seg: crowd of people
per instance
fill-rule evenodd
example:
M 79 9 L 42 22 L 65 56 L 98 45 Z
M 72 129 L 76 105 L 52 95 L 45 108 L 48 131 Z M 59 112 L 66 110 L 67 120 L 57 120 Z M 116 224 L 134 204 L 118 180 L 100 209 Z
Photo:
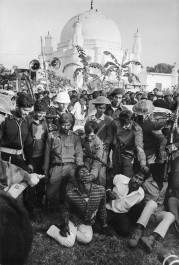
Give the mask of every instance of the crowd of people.
M 13 98 L 13 109 L 5 96 L 0 97 L 0 186 L 2 201 L 7 201 L 19 212 L 18 206 L 10 202 L 7 191 L 13 184 L 25 181 L 29 185 L 17 199 L 15 203 L 23 204 L 28 212 L 30 219 L 34 221 L 43 222 L 41 211 L 52 214 L 56 212 L 61 213 L 58 227 L 52 224 L 46 233 L 62 245 L 68 247 L 72 247 L 76 241 L 86 244 L 92 240 L 93 232 L 110 236 L 119 235 L 124 237 L 129 236 L 128 246 L 135 249 L 140 241 L 146 251 L 151 252 L 156 242 L 164 238 L 171 224 L 179 236 L 179 131 L 178 127 L 179 91 L 164 94 L 156 88 L 150 93 L 134 92 L 127 92 L 122 88 L 115 88 L 108 94 L 104 91 L 95 91 L 89 94 L 85 89 L 78 93 L 76 90 L 52 92 L 45 90 L 41 87 L 33 96 L 27 91 L 19 92 Z M 150 236 L 145 236 L 144 232 L 149 222 L 153 222 L 155 227 Z M 1 240 L 3 232 L 0 227 L 0 248 L 6 249 L 10 242 Z M 31 228 L 29 228 L 27 248 L 24 255 L 25 260 L 28 247 L 31 243 Z M 0 255 L 0 264 L 6 264 L 6 255 Z M 160 108 L 162 115 L 154 116 L 156 108 Z M 11 238 L 15 238 L 17 234 L 12 230 Z M 22 257 L 19 263 L 17 258 L 16 264 L 23 264 Z M 3 227 L 4 220 L 0 218 L 0 223 Z M 18 226 L 20 221 L 21 217 L 17 217 Z

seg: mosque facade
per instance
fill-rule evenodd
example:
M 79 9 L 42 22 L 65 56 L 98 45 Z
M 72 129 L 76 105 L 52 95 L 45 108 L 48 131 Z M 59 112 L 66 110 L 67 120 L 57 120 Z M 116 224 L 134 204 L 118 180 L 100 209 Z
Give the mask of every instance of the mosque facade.
M 82 77 L 78 76 L 78 80 L 74 81 L 73 76 L 76 66 L 69 67 L 63 72 L 64 66 L 72 63 L 81 64 L 78 52 L 75 46 L 80 46 L 85 51 L 86 55 L 90 57 L 90 62 L 94 62 L 103 65 L 108 61 L 113 61 L 110 57 L 105 55 L 103 52 L 108 51 L 114 55 L 120 64 L 125 52 L 126 56 L 125 61 L 135 60 L 141 62 L 141 53 L 142 51 L 141 36 L 138 31 L 134 34 L 133 39 L 133 44 L 130 52 L 122 49 L 121 40 L 121 35 L 119 30 L 117 26 L 113 20 L 104 16 L 102 13 L 97 10 L 94 10 L 92 4 L 90 10 L 72 17 L 65 25 L 61 33 L 60 41 L 57 45 L 56 51 L 52 46 L 52 36 L 48 33 L 45 37 L 45 41 L 43 49 L 44 55 L 47 65 L 55 57 L 59 58 L 61 65 L 59 69 L 49 69 L 56 72 L 56 74 L 67 78 L 71 80 L 72 84 L 78 87 L 82 87 Z M 131 72 L 138 75 L 141 71 L 141 67 L 132 65 L 131 68 Z M 41 55 L 38 60 L 42 61 Z

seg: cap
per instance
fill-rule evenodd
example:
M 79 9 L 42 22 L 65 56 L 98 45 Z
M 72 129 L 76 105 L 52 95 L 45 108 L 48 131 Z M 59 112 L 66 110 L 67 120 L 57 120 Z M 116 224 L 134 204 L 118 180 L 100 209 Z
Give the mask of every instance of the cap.
M 143 100 L 141 100 L 133 106 L 132 110 L 134 110 L 132 111 L 138 115 L 144 115 L 153 113 L 154 109 L 154 106 L 151 100 L 141 99 Z
M 116 94 L 120 94 L 124 95 L 125 94 L 125 90 L 122 88 L 117 88 L 113 90 L 110 94 L 111 96 L 115 96 Z
M 92 101 L 92 102 L 94 105 L 97 104 L 103 104 L 110 105 L 111 103 L 109 99 L 104 96 L 98 96 L 97 98 Z
M 72 125 L 74 121 L 72 114 L 68 113 L 64 113 L 60 116 L 59 121 L 61 123 L 65 123 L 70 122 Z
M 60 92 L 57 94 L 56 101 L 56 102 L 60 103 L 69 104 L 70 102 L 70 98 L 68 93 L 63 91 L 64 92 Z

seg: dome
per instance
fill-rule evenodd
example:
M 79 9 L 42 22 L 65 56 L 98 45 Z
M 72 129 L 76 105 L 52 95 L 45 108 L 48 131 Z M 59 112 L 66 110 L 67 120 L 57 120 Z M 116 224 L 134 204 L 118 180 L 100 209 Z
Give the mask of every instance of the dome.
M 61 34 L 60 42 L 64 42 L 72 39 L 74 34 L 74 30 L 73 26 L 76 21 L 79 21 L 82 25 L 82 32 L 84 40 L 90 39 L 94 39 L 98 40 L 107 41 L 113 42 L 121 44 L 121 39 L 120 32 L 117 26 L 113 20 L 111 19 L 106 18 L 104 15 L 99 12 L 92 9 L 89 11 L 87 11 L 72 18 L 67 22 L 62 31 Z

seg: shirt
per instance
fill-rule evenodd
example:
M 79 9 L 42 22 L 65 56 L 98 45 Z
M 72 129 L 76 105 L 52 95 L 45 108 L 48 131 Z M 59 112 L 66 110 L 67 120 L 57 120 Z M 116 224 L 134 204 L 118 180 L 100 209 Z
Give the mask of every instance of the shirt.
M 89 200 L 86 202 L 85 198 L 84 198 L 79 189 L 78 185 L 76 181 L 72 182 L 70 182 L 67 187 L 66 195 L 66 199 L 65 206 L 62 211 L 62 217 L 66 222 L 70 219 L 73 223 L 75 226 L 79 226 L 81 224 L 89 225 L 93 225 L 95 222 L 95 220 L 97 213 L 102 225 L 106 225 L 107 214 L 106 211 L 106 195 L 104 187 L 94 184 L 92 184 L 91 189 L 89 196 Z
M 113 192 L 116 194 L 117 198 L 106 205 L 106 207 L 107 209 L 117 213 L 125 213 L 129 211 L 132 206 L 141 202 L 144 198 L 144 191 L 140 186 L 139 189 L 128 194 L 129 190 L 129 184 L 130 178 L 127 177 L 121 174 L 114 176 L 113 183 L 114 185 Z
M 88 165 L 88 162 L 91 166 L 90 170 L 91 174 L 93 174 L 97 179 L 98 175 L 98 172 L 101 166 L 101 163 L 99 161 L 91 159 L 91 158 L 87 156 L 88 150 L 89 148 L 89 150 L 93 155 L 101 160 L 102 160 L 103 150 L 103 144 L 101 140 L 100 140 L 98 136 L 95 136 L 95 139 L 91 142 L 89 143 L 85 136 L 83 139 L 82 137 L 82 147 L 84 151 L 84 154 L 86 154 L 84 161 L 84 164 L 86 161 Z
M 120 152 L 122 153 L 126 151 L 133 151 L 137 150 L 137 156 L 139 161 L 141 165 L 146 165 L 146 158 L 145 153 L 143 147 L 143 132 L 141 128 L 136 122 L 132 122 L 131 127 L 125 131 L 122 127 L 119 121 L 115 120 L 116 130 L 115 136 L 114 139 L 114 148 L 115 146 L 118 150 L 120 147 Z
M 153 177 L 148 177 L 150 178 L 146 179 L 143 185 L 143 186 L 145 193 L 145 199 L 147 203 L 150 199 L 151 200 L 155 201 L 158 205 L 157 210 L 156 208 L 155 214 L 159 213 L 160 211 L 164 210 L 164 205 L 163 205 L 167 188 L 168 186 L 168 182 L 163 182 L 163 186 L 161 190 L 159 188 L 157 184 L 154 180 Z
M 39 121 L 34 119 L 32 123 L 32 130 L 34 143 L 33 146 L 33 157 L 37 157 L 44 156 L 45 152 L 45 144 L 47 137 L 48 130 L 46 121 L 45 120 Z
M 47 138 L 45 153 L 44 166 L 44 173 L 48 173 L 50 162 L 51 161 L 52 166 L 56 164 L 57 163 L 67 163 L 65 162 L 75 163 L 79 165 L 83 163 L 83 154 L 81 142 L 80 137 L 73 132 L 69 131 L 68 135 L 57 132 L 56 136 Z
M 29 116 L 24 119 L 22 118 L 18 119 L 14 116 L 10 116 L 5 119 L 5 121 L 1 123 L 0 128 L 0 146 L 19 150 L 23 149 L 27 163 L 28 164 L 32 164 L 33 143 L 32 130 L 30 129 L 30 125 L 32 121 Z

